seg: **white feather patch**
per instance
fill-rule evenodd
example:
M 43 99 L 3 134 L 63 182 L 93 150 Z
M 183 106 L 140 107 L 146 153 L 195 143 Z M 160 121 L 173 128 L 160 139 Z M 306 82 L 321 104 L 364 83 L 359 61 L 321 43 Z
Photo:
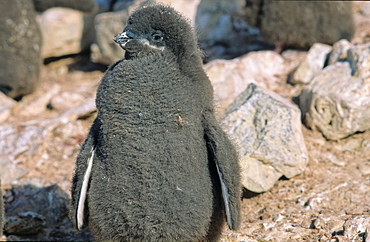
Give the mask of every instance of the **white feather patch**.
M 210 148 L 211 148 L 214 155 L 214 160 L 219 178 L 221 186 L 221 189 L 225 207 L 226 213 L 227 222 L 230 229 L 234 228 L 233 227 L 231 211 L 230 206 L 229 195 L 228 190 L 225 183 L 224 182 L 223 175 L 220 170 L 216 156 L 215 150 L 211 142 L 210 144 Z
M 88 161 L 88 166 L 85 174 L 80 193 L 79 202 L 78 200 L 77 217 L 77 227 L 80 231 L 83 228 L 84 214 L 85 203 L 86 199 L 88 183 L 89 183 L 90 177 L 93 161 L 94 156 L 95 152 L 95 148 L 94 147 L 91 151 L 91 155 Z
M 224 202 L 225 206 L 226 214 L 228 225 L 230 229 L 233 227 L 231 215 L 231 211 L 229 201 L 229 195 L 228 190 L 223 180 L 223 175 L 220 170 L 218 164 L 217 159 L 215 162 L 221 185 L 221 188 Z
M 140 39 L 140 43 L 141 42 L 145 45 L 149 46 L 150 48 L 155 49 L 162 51 L 166 48 L 164 46 L 160 47 L 150 44 L 150 42 L 146 39 Z

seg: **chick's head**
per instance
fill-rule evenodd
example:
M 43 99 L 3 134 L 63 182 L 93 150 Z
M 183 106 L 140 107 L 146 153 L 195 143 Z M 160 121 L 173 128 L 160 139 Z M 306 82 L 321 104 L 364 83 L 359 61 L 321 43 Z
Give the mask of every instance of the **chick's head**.
M 128 52 L 137 56 L 144 56 L 154 52 L 163 51 L 167 48 L 174 53 L 174 55 L 180 58 L 190 52 L 194 53 L 198 51 L 198 47 L 196 37 L 192 28 L 188 20 L 172 8 L 171 7 L 159 4 L 149 4 L 141 7 L 134 12 L 132 14 L 129 18 L 127 24 L 122 33 L 116 35 L 114 39 L 120 46 Z

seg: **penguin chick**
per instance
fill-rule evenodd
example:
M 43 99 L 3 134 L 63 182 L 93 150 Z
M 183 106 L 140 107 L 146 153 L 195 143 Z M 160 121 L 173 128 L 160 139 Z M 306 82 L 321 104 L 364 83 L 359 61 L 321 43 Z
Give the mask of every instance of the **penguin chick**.
M 76 167 L 72 183 L 71 217 L 78 229 L 89 227 L 95 240 L 130 241 L 177 241 L 218 240 L 226 219 L 230 229 L 237 230 L 240 224 L 240 205 L 241 193 L 240 172 L 237 153 L 227 136 L 220 127 L 214 115 L 212 86 L 202 67 L 201 52 L 198 48 L 196 37 L 188 21 L 171 7 L 159 4 L 147 4 L 137 9 L 129 18 L 123 33 L 116 35 L 113 39 L 126 51 L 125 58 L 112 65 L 102 79 L 97 91 L 96 102 L 98 113 L 76 162 Z
M 317 42 L 328 44 L 332 44 L 343 38 L 348 40 L 352 38 L 354 33 L 354 25 L 352 8 L 353 4 L 351 1 L 316 1 L 312 0 L 306 1 L 274 1 L 252 0 L 247 0 L 246 15 L 246 19 L 249 24 L 260 29 L 263 39 L 269 42 L 280 45 L 282 47 L 291 47 L 307 49 Z

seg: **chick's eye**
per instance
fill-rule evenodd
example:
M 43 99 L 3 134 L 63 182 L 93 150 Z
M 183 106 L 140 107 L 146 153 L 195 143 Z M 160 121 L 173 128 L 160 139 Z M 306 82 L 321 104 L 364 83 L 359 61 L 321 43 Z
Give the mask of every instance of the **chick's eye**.
M 158 33 L 154 33 L 152 36 L 153 40 L 156 41 L 162 41 L 163 40 L 163 36 L 162 35 Z

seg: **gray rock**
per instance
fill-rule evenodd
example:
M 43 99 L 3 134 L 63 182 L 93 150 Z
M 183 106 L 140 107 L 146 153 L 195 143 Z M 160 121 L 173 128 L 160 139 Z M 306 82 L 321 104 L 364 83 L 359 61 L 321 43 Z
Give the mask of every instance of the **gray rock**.
M 250 83 L 255 83 L 262 87 L 273 90 L 279 86 L 279 82 L 281 82 L 281 76 L 287 76 L 286 62 L 278 53 L 271 51 L 261 51 L 257 52 L 252 52 L 238 58 L 231 60 L 215 60 L 208 63 L 204 66 L 204 68 L 212 83 L 215 93 L 215 100 L 220 111 L 225 109 L 234 101 L 236 97 L 244 91 Z
M 45 219 L 42 215 L 32 212 L 24 212 L 11 216 L 7 216 L 5 220 L 4 230 L 7 234 L 26 235 L 33 234 L 37 234 L 41 230 L 46 227 Z
M 94 0 L 71 1 L 63 0 L 47 1 L 49 0 L 14 0 L 0 6 L 0 13 L 1 32 L 0 39 L 0 66 L 2 67 L 0 71 L 0 91 L 15 99 L 19 100 L 25 95 L 32 93 L 38 87 L 42 63 L 42 58 L 78 53 L 91 43 L 91 29 L 86 17 L 83 22 L 81 17 L 76 19 L 75 16 L 82 16 L 82 13 L 74 11 L 75 15 L 60 15 L 60 10 L 64 13 L 73 10 L 57 9 L 52 8 L 58 6 L 68 7 L 85 11 L 93 11 L 95 4 Z M 35 11 L 43 11 L 47 9 L 51 10 L 39 15 Z
M 277 94 L 259 87 L 254 84 L 250 84 L 246 90 L 240 95 L 231 106 L 223 121 L 227 131 L 239 147 L 241 157 L 242 177 L 242 184 L 249 190 L 256 192 L 264 192 L 271 188 L 278 179 L 283 175 L 288 178 L 293 177 L 303 172 L 308 161 L 308 156 L 301 130 L 300 113 L 299 109 L 288 101 Z
M 336 62 L 345 60 L 347 57 L 347 52 L 352 46 L 352 44 L 347 40 L 343 39 L 335 43 L 329 57 L 328 64 L 329 65 L 336 63 Z
M 92 237 L 89 230 L 78 232 L 75 228 L 65 212 L 68 207 L 69 203 L 67 194 L 55 185 L 42 188 L 30 185 L 23 186 L 13 186 L 12 189 L 7 189 L 4 195 L 4 201 L 6 206 L 7 216 L 6 237 L 1 238 L 1 240 L 14 241 L 92 241 Z M 25 211 L 10 213 L 9 208 L 14 206 L 18 206 L 17 210 L 23 210 L 19 207 L 23 207 Z M 40 210 L 45 210 L 43 215 Z M 48 212 L 53 209 L 56 211 Z M 27 204 L 29 200 L 31 204 Z M 48 213 L 47 217 L 44 213 Z M 30 211 L 32 210 L 39 210 L 37 211 Z
M 38 15 L 38 21 L 40 25 L 43 41 L 41 54 L 43 58 L 54 57 L 79 53 L 84 50 L 88 49 L 93 40 L 93 14 L 87 14 L 76 10 L 64 8 L 52 8 Z
M 356 132 L 366 130 L 370 128 L 370 83 L 368 77 L 357 77 L 352 75 L 352 72 L 365 75 L 364 70 L 356 59 L 357 57 L 363 60 L 363 56 L 357 56 L 353 51 L 350 58 L 357 64 L 353 65 L 355 70 L 351 69 L 348 62 L 339 62 L 326 68 L 314 78 L 310 85 L 304 88 L 299 96 L 299 105 L 302 111 L 304 123 L 310 128 L 322 132 L 327 139 L 336 140 L 346 137 Z M 359 61 L 364 64 L 364 61 Z M 369 66 L 370 63 L 364 66 Z
M 0 43 L 0 91 L 13 98 L 19 98 L 34 91 L 38 85 L 42 63 L 40 58 L 41 40 L 41 33 L 35 18 L 36 14 L 34 7 L 33 1 L 25 0 L 14 0 L 0 5 L 0 30 L 1 28 Z
M 309 84 L 310 82 L 316 74 L 322 70 L 327 59 L 329 53 L 331 52 L 332 48 L 331 46 L 325 44 L 315 43 L 310 49 L 306 57 L 303 61 L 297 68 L 293 75 L 293 77 L 291 81 L 292 84 Z
M 29 212 L 34 213 L 41 215 L 46 224 L 51 225 L 55 223 L 68 216 L 68 210 L 69 198 L 66 192 L 61 189 L 58 185 L 52 185 L 47 187 L 39 188 L 32 185 L 26 185 L 22 186 L 13 186 L 12 191 L 15 196 L 14 200 L 10 204 L 6 204 L 5 209 L 6 217 L 17 216 L 20 214 L 24 214 Z M 40 216 L 35 217 L 40 218 Z
M 94 24 L 96 33 L 95 41 L 91 46 L 91 60 L 96 63 L 100 63 L 109 65 L 123 58 L 124 56 L 124 50 L 112 40 L 114 36 L 122 31 L 126 24 L 128 16 L 128 9 L 116 12 L 112 12 L 102 13 L 98 14 L 95 18 Z

